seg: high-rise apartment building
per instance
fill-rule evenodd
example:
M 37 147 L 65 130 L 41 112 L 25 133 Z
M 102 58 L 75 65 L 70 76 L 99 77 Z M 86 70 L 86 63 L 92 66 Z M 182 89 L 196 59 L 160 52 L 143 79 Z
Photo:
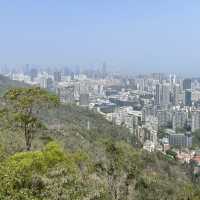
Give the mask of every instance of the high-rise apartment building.
M 79 102 L 81 106 L 88 106 L 89 104 L 89 94 L 87 93 L 81 93 L 80 95 Z
M 162 89 L 161 100 L 161 104 L 162 106 L 166 106 L 170 104 L 170 84 L 166 83 L 162 84 Z
M 161 97 L 160 99 L 161 95 L 161 88 L 160 84 L 156 84 L 155 95 L 155 105 L 160 105 L 160 101 Z
M 187 125 L 188 113 L 183 110 L 176 110 L 173 115 L 173 124 L 172 122 L 173 128 L 174 130 L 178 129 L 182 129 L 186 128 Z
M 200 129 L 200 110 L 196 110 L 198 111 L 193 111 L 192 114 L 192 130 L 193 132 L 199 129 Z
M 54 81 L 57 82 L 61 82 L 61 72 L 57 72 L 59 71 L 55 72 L 54 73 Z
M 183 90 L 190 90 L 191 88 L 191 84 L 192 86 L 191 81 L 192 83 L 191 79 L 184 79 L 183 82 Z
M 34 68 L 30 70 L 30 75 L 31 81 L 35 81 L 33 80 L 37 77 L 38 73 L 38 70 Z
M 185 105 L 187 106 L 191 106 L 192 104 L 192 94 L 191 90 L 185 90 Z
M 186 133 L 170 133 L 169 136 L 169 143 L 171 146 L 180 147 L 191 147 L 192 145 L 192 136 L 190 132 Z

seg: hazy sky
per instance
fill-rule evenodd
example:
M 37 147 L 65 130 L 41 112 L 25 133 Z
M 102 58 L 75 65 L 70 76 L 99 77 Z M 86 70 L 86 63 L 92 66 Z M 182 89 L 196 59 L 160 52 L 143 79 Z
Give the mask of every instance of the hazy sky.
M 154 71 L 169 72 L 180 72 L 186 74 L 200 75 L 200 0 L 0 0 L 0 64 L 13 63 L 64 64 L 94 65 L 106 61 L 108 66 L 125 69 L 129 69 L 133 72 L 150 72 Z

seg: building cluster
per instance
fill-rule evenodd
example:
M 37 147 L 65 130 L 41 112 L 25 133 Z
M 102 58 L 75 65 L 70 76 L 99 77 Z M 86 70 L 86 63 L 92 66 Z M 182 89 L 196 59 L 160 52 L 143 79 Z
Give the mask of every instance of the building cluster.
M 29 68 L 24 71 L 8 73 L 11 78 L 15 80 L 19 80 L 33 85 L 37 85 L 43 88 L 56 93 L 60 98 L 61 102 L 77 104 L 81 106 L 85 106 L 102 114 L 108 120 L 119 126 L 128 128 L 145 150 L 152 152 L 156 150 L 161 151 L 164 153 L 171 148 L 186 151 L 190 150 L 193 146 L 193 132 L 200 130 L 200 79 L 194 78 L 184 78 L 173 75 L 168 75 L 159 73 L 155 73 L 147 75 L 131 76 L 125 76 L 118 74 L 107 73 L 105 63 L 101 70 L 89 70 L 81 71 L 79 68 L 74 71 L 67 68 L 63 68 L 59 70 Z M 188 160 L 193 158 L 198 160 L 195 153 L 187 155 L 187 153 L 179 153 L 179 157 Z

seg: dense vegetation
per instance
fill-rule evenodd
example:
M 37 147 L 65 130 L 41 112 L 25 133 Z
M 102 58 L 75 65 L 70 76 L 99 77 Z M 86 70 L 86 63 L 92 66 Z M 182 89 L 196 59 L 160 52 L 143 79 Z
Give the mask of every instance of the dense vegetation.
M 24 87 L 28 87 L 28 84 L 22 83 L 24 82 L 10 80 L 9 78 L 4 76 L 0 74 L 0 96 L 4 94 L 7 90 L 11 88 Z
M 25 138 L 22 129 L 13 126 L 13 121 L 9 121 L 4 117 L 5 111 L 1 113 L 0 150 L 0 199 L 5 200 L 112 200 L 196 200 L 200 199 L 200 192 L 198 187 L 192 183 L 183 166 L 182 166 L 174 160 L 167 159 L 162 153 L 149 153 L 137 148 L 137 140 L 124 128 L 118 127 L 107 121 L 101 116 L 84 108 L 81 108 L 74 105 L 59 105 L 61 106 L 48 108 L 42 106 L 39 112 L 34 113 L 34 117 L 38 119 L 42 125 L 33 130 L 32 135 L 32 147 L 27 151 Z M 13 109 L 8 109 L 7 114 L 12 115 Z M 6 107 L 10 105 L 4 102 L 3 105 Z
M 192 133 L 193 137 L 193 148 L 200 148 L 200 130 L 197 130 Z

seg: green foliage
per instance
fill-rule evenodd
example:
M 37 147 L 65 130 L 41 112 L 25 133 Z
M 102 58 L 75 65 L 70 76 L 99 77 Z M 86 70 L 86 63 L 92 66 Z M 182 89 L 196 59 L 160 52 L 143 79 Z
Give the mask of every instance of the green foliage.
M 125 128 L 117 126 L 107 121 L 100 115 L 83 108 L 78 107 L 74 105 L 61 105 L 58 107 L 50 106 L 58 103 L 57 97 L 38 88 L 26 89 L 12 89 L 5 94 L 7 108 L 1 111 L 1 129 L 4 124 L 3 118 L 6 116 L 12 123 L 14 130 L 7 126 L 0 130 L 0 199 L 5 200 L 116 200 L 182 200 L 195 200 L 200 199 L 200 192 L 198 186 L 193 185 L 188 176 L 180 164 L 160 153 L 149 153 L 133 147 L 137 142 L 132 134 Z M 39 121 L 40 123 L 35 126 L 30 126 L 34 134 L 34 138 L 31 151 L 23 152 L 23 143 L 20 125 L 22 121 L 34 122 Z M 31 111 L 33 115 L 29 116 L 26 112 L 31 104 L 33 106 Z M 38 130 L 39 124 L 46 126 Z M 86 126 L 88 121 L 90 122 L 90 127 Z M 61 144 L 59 145 L 53 141 L 57 141 Z M 36 121 L 32 120 L 35 116 Z M 171 154 L 167 155 L 171 158 Z
M 200 130 L 196 130 L 196 131 L 192 133 L 193 139 L 193 148 L 197 148 L 195 147 L 199 148 L 200 146 Z
M 170 149 L 166 151 L 166 155 L 167 154 L 171 156 L 175 159 L 176 159 L 177 153 L 172 150 L 171 151 Z
M 11 88 L 27 87 L 29 87 L 29 85 L 23 82 L 12 80 L 9 78 L 2 75 L 0 75 L 0 96 L 3 96 L 6 92 L 8 90 Z
M 133 134 L 130 133 L 129 130 L 123 127 L 119 127 L 107 121 L 104 117 L 85 108 L 79 107 L 75 105 L 67 105 L 61 105 L 55 109 L 50 110 L 47 116 L 45 113 L 41 113 L 41 117 L 46 125 L 56 130 L 51 136 L 55 138 L 55 132 L 58 132 L 56 139 L 59 137 L 60 140 L 68 136 L 68 143 L 65 145 L 69 145 L 71 139 L 73 144 L 74 145 L 70 145 L 70 148 L 74 148 L 81 145 L 86 142 L 87 143 L 93 143 L 98 140 L 102 139 L 113 139 L 118 141 L 122 140 L 130 144 L 135 145 L 136 143 L 136 139 Z M 88 121 L 90 126 L 88 130 Z M 61 131 L 56 131 L 59 129 Z M 79 140 L 80 137 L 80 142 Z
M 87 169 L 87 164 L 86 160 L 88 159 L 85 154 L 78 153 L 72 154 L 66 152 L 64 153 L 57 143 L 51 142 L 42 151 L 30 152 L 17 153 L 6 160 L 1 167 L 0 174 L 0 184 L 3 186 L 0 188 L 0 192 L 2 199 L 11 199 L 15 200 L 22 199 L 53 199 L 80 200 L 89 196 L 105 196 L 106 194 L 103 187 L 97 180 L 95 185 L 93 181 L 91 185 L 91 178 L 86 174 L 81 169 L 79 164 L 82 163 Z M 91 192 L 97 192 L 94 194 Z
M 166 129 L 159 129 L 158 132 L 158 138 L 161 138 L 162 140 L 162 138 L 167 136 L 168 135 L 165 130 Z
M 138 192 L 137 195 L 137 199 L 146 200 L 160 200 L 171 199 L 175 199 L 177 195 L 177 186 L 173 185 L 167 178 L 160 176 L 156 174 L 148 174 L 148 176 L 144 176 L 139 179 L 135 187 Z
M 0 145 L 0 163 L 6 158 L 6 154 L 4 149 L 2 145 Z
M 183 133 L 187 131 L 187 129 L 185 128 L 181 128 L 177 127 L 176 130 L 177 133 Z
M 112 197 L 112 199 L 128 199 L 128 198 L 130 194 L 130 187 L 133 183 L 136 178 L 140 175 L 141 163 L 139 159 L 139 153 L 132 148 L 131 146 L 126 143 L 122 142 L 114 142 L 110 140 L 103 142 L 105 154 L 106 156 L 106 161 L 102 162 L 103 161 L 98 161 L 95 166 L 97 174 L 101 177 L 102 176 L 107 178 L 107 181 L 106 179 L 108 185 L 109 191 Z
M 26 146 L 27 150 L 30 150 L 32 142 L 33 136 L 34 131 L 39 128 L 42 128 L 42 123 L 38 115 L 42 108 L 47 107 L 49 107 L 49 105 L 58 105 L 59 103 L 58 97 L 52 94 L 48 93 L 48 92 L 37 87 L 32 87 L 34 88 L 15 88 L 11 89 L 5 93 L 4 97 L 5 103 L 5 105 L 1 112 L 1 117 L 4 113 L 5 116 L 13 127 L 21 129 L 23 131 L 26 143 Z
M 200 193 L 190 182 L 181 175 L 181 180 L 179 181 L 179 175 L 174 172 L 181 169 L 176 169 L 173 165 L 164 160 L 164 156 L 160 154 L 153 154 L 137 150 L 125 142 L 117 142 L 109 140 L 103 140 L 97 144 L 99 151 L 95 152 L 96 156 L 96 160 L 91 160 L 90 156 L 85 152 L 78 151 L 74 152 L 64 151 L 57 143 L 53 142 L 48 143 L 41 151 L 23 152 L 14 154 L 1 162 L 0 173 L 0 199 L 7 200 L 29 199 L 40 200 L 58 200 L 56 199 L 71 200 L 93 199 L 96 200 L 114 200 L 118 199 L 129 200 L 135 199 L 139 200 L 168 199 L 181 199 L 185 200 L 198 198 Z

